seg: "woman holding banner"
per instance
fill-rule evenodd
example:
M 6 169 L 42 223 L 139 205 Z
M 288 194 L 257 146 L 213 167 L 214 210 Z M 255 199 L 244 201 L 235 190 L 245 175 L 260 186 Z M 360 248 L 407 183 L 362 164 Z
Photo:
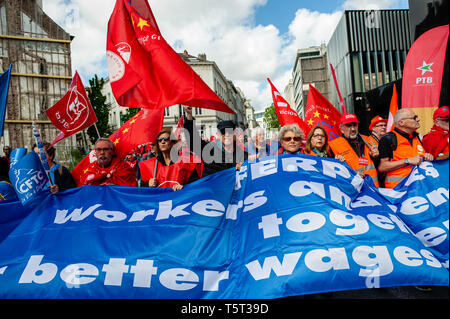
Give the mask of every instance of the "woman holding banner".
M 192 156 L 181 155 L 175 162 L 171 155 L 179 153 L 174 149 L 172 149 L 177 142 L 177 138 L 172 134 L 170 129 L 162 129 L 157 135 L 155 146 L 155 149 L 157 156 L 141 162 L 139 168 L 143 183 L 142 186 L 157 187 L 169 187 L 176 191 L 182 189 L 184 185 L 199 178 L 202 172 L 198 170 L 198 163 L 194 163 Z
M 75 182 L 69 170 L 64 166 L 54 161 L 55 157 L 55 147 L 49 147 L 50 143 L 44 141 L 43 145 L 45 152 L 46 157 L 47 157 L 50 169 L 50 175 L 52 183 L 48 182 L 45 188 L 49 188 L 52 194 L 55 194 L 61 191 L 68 189 L 77 187 Z M 33 150 L 40 156 L 38 148 L 36 144 L 33 145 Z

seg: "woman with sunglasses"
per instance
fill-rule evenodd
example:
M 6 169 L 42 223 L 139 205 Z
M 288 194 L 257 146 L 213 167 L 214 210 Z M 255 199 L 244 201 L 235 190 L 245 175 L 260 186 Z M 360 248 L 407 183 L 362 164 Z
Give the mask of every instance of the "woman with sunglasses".
M 143 181 L 142 186 L 157 187 L 169 187 L 176 191 L 182 189 L 184 185 L 199 178 L 201 173 L 198 169 L 198 165 L 190 160 L 186 162 L 185 157 L 178 157 L 178 159 L 174 161 L 172 157 L 174 154 L 178 154 L 178 150 L 172 149 L 178 141 L 174 135 L 172 134 L 170 129 L 163 129 L 158 134 L 155 143 L 156 156 L 141 162 L 139 167 L 141 176 Z
M 303 131 L 295 124 L 289 124 L 291 125 L 286 125 L 282 127 L 279 133 L 279 140 L 281 144 L 281 148 L 279 154 L 300 154 L 302 149 L 303 142 L 305 138 Z

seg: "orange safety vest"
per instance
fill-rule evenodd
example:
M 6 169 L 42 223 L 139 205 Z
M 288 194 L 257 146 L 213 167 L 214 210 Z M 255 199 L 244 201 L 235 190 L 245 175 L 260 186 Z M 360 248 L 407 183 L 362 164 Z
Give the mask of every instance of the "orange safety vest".
M 369 175 L 372 179 L 376 187 L 379 187 L 377 172 L 376 168 L 369 154 L 370 151 L 366 144 L 364 147 L 364 153 L 363 158 L 359 158 L 358 156 L 351 146 L 345 138 L 341 136 L 331 141 L 329 145 L 335 155 L 342 155 L 345 159 L 348 165 L 357 172 Z M 367 143 L 367 136 L 360 135 Z M 365 161 L 367 163 L 362 163 Z
M 393 157 L 390 161 L 395 161 L 402 160 L 416 156 L 424 156 L 425 152 L 420 140 L 418 137 L 414 137 L 412 145 L 409 143 L 408 139 L 404 137 L 400 134 L 395 131 L 391 131 L 396 135 L 397 141 L 397 148 L 393 152 Z M 393 188 L 400 183 L 403 179 L 409 175 L 413 167 L 411 166 L 406 166 L 386 173 L 385 184 L 385 188 Z

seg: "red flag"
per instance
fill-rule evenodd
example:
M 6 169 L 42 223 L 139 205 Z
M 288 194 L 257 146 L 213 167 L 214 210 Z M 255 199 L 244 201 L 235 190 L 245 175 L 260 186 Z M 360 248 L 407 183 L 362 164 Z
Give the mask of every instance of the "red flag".
M 341 135 L 339 128 L 341 113 L 313 86 L 309 83 L 309 91 L 307 101 L 305 116 L 305 122 L 308 127 L 308 132 L 313 127 L 317 125 L 322 126 L 326 131 L 328 135 L 329 140 L 332 140 Z
M 421 120 L 421 127 L 418 131 L 422 134 L 427 133 L 433 125 L 432 115 L 434 110 L 439 106 L 442 80 L 447 44 L 449 33 L 449 25 L 444 25 L 429 30 L 416 39 L 409 51 L 406 58 L 403 72 L 402 87 L 402 108 L 415 108 L 414 112 L 418 115 Z
M 345 106 L 344 101 L 340 92 L 338 85 L 337 80 L 334 69 L 331 63 L 330 62 L 330 66 L 332 73 L 333 77 L 336 88 L 340 101 L 340 102 L 342 109 L 343 113 L 345 114 L 347 113 L 346 110 Z
M 272 83 L 268 77 L 267 79 L 271 87 L 273 101 L 277 116 L 281 126 L 284 126 L 290 124 L 297 124 L 302 131 L 303 131 L 306 136 L 307 132 L 307 127 L 304 121 L 300 117 L 290 106 L 287 102 L 282 96 Z
M 392 131 L 394 128 L 394 116 L 397 111 L 398 111 L 398 107 L 397 94 L 396 85 L 394 84 L 393 88 L 393 92 L 390 104 L 389 115 L 388 114 L 387 132 L 388 132 Z
M 184 116 L 181 116 L 179 120 L 175 129 L 174 133 L 177 139 L 180 140 L 180 135 L 181 137 L 182 130 L 184 126 Z
M 48 117 L 55 127 L 59 129 L 61 132 L 54 140 L 51 145 L 55 144 L 61 140 L 82 130 L 97 122 L 97 118 L 89 100 L 80 77 L 76 71 L 68 92 L 57 103 L 47 110 L 45 111 Z
M 124 124 L 108 138 L 114 143 L 116 150 L 116 156 L 121 160 L 136 147 L 141 144 L 156 140 L 155 139 L 157 134 L 162 128 L 164 113 L 164 109 L 142 109 L 134 116 Z M 95 151 L 93 150 L 73 169 L 72 174 L 78 186 L 80 186 L 80 180 L 87 170 L 90 164 L 96 161 Z
M 116 0 L 116 4 L 108 24 L 107 45 L 107 58 L 110 82 L 116 100 L 121 106 L 151 108 L 162 108 L 177 104 L 182 104 L 197 107 L 207 108 L 230 113 L 234 113 L 208 86 L 194 71 L 168 44 L 161 35 L 152 12 L 146 0 Z

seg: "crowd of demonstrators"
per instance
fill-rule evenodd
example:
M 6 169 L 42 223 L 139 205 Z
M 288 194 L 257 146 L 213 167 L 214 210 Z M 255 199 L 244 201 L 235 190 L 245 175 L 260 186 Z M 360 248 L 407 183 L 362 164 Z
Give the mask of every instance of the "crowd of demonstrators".
M 113 142 L 106 138 L 99 138 L 95 144 L 95 149 L 96 160 L 90 164 L 88 166 L 81 177 L 81 185 L 110 185 L 133 186 L 137 186 L 135 170 L 129 166 L 126 162 L 116 156 L 115 147 Z
M 69 170 L 64 166 L 60 164 L 55 162 L 55 152 L 56 152 L 54 147 L 50 147 L 50 143 L 44 141 L 43 146 L 45 153 L 50 168 L 50 172 L 51 184 L 49 180 L 43 189 L 50 189 L 51 193 L 54 194 L 64 190 L 76 187 L 76 184 Z M 41 157 L 39 150 L 36 144 L 33 145 L 33 150 Z
M 184 185 L 200 178 L 196 169 L 196 164 L 189 159 L 188 161 L 183 161 L 184 157 L 179 157 L 176 161 L 172 156 L 180 154 L 180 150 L 177 147 L 183 143 L 177 144 L 178 140 L 172 133 L 170 129 L 164 129 L 157 134 L 155 149 L 156 156 L 148 159 L 141 162 L 139 168 L 140 172 L 139 174 L 142 178 L 142 186 L 157 187 L 170 187 L 175 191 L 182 189 Z
M 420 126 L 420 120 L 411 109 L 400 109 L 394 116 L 394 128 L 392 132 L 387 132 L 387 120 L 379 116 L 375 116 L 370 123 L 371 136 L 366 136 L 359 133 L 359 121 L 356 115 L 349 113 L 342 116 L 339 127 L 342 135 L 330 141 L 325 129 L 320 126 L 313 127 L 306 138 L 304 133 L 296 124 L 284 125 L 279 132 L 273 132 L 270 139 L 266 141 L 264 129 L 258 127 L 251 135 L 247 135 L 230 120 L 220 121 L 217 126 L 217 137 L 211 141 L 200 138 L 192 112 L 192 107 L 184 106 L 185 113 L 184 124 L 184 143 L 169 129 L 164 129 L 159 132 L 155 140 L 140 145 L 131 151 L 123 160 L 117 157 L 114 144 L 110 139 L 99 138 L 95 144 L 96 160 L 89 164 L 80 176 L 81 185 L 106 185 L 168 187 L 176 191 L 195 180 L 232 167 L 239 170 L 244 161 L 268 156 L 284 154 L 306 154 L 312 156 L 335 158 L 346 163 L 362 177 L 369 176 L 376 187 L 392 188 L 399 184 L 410 172 L 414 165 L 419 165 L 423 161 L 431 161 L 437 157 L 448 157 L 449 149 L 449 108 L 445 106 L 438 108 L 433 115 L 434 125 L 429 133 L 422 140 L 416 131 Z M 77 186 L 68 168 L 55 162 L 55 148 L 44 142 L 44 148 L 49 164 L 52 183 L 45 186 L 54 194 Z M 0 178 L 0 200 L 14 195 L 8 177 L 11 147 L 5 146 L 3 150 L 4 154 L 1 158 L 2 170 Z
M 434 158 L 432 154 L 426 152 L 416 130 L 420 128 L 420 119 L 410 107 L 398 110 L 394 116 L 394 130 L 382 137 L 379 144 L 380 159 L 380 163 L 378 167 L 379 172 L 385 174 L 385 183 L 384 187 L 389 188 L 393 188 L 400 183 L 403 179 L 409 175 L 414 165 L 420 165 L 422 161 L 432 161 Z

